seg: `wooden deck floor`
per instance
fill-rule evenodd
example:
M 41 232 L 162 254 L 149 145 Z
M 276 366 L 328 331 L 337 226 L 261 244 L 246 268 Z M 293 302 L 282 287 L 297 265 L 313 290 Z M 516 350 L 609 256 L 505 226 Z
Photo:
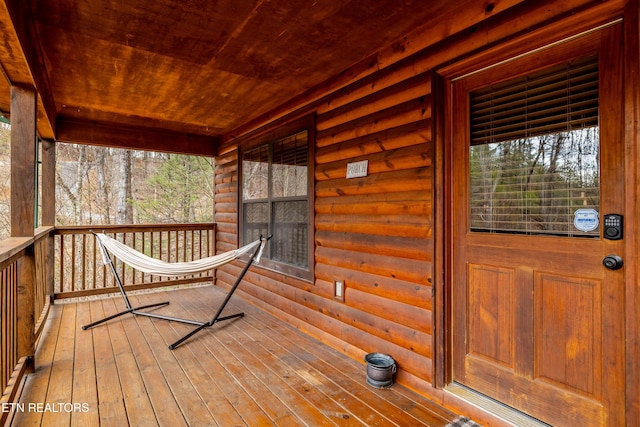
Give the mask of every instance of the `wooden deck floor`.
M 385 390 L 377 390 L 365 384 L 365 366 L 337 352 L 272 316 L 234 296 L 224 313 L 245 311 L 245 317 L 221 323 L 200 332 L 173 352 L 166 346 L 193 328 L 189 325 L 144 317 L 127 315 L 87 331 L 80 329 L 83 325 L 123 308 L 121 298 L 54 305 L 36 355 L 36 370 L 27 379 L 18 405 L 13 408 L 12 426 L 171 426 L 322 426 L 327 425 L 352 426 L 444 426 L 456 416 L 398 385 Z M 217 288 L 208 286 L 132 296 L 132 303 L 145 304 L 170 299 L 171 305 L 158 309 L 162 314 L 208 321 L 225 295 Z

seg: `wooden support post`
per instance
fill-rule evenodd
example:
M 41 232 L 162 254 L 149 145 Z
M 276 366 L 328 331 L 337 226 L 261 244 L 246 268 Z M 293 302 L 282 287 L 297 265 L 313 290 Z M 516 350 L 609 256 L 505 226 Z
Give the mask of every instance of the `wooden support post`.
M 33 89 L 13 86 L 11 90 L 11 237 L 25 237 L 34 235 L 35 192 L 36 174 L 36 94 Z
M 41 190 L 41 210 L 42 226 L 55 226 L 55 196 L 56 178 L 55 174 L 56 160 L 56 142 L 52 140 L 41 140 L 42 149 L 41 162 L 42 167 Z M 54 245 L 54 236 L 50 235 L 44 250 L 46 251 L 45 262 L 45 278 L 47 286 L 46 291 L 50 301 L 50 305 L 54 303 Z
M 34 246 L 32 245 L 26 248 L 24 256 L 19 260 L 18 269 L 18 300 L 17 304 L 18 344 L 18 357 L 27 357 L 27 369 L 30 373 L 34 367 L 35 341 L 35 313 L 34 309 L 35 293 L 35 265 Z
M 55 226 L 55 185 L 56 145 L 55 141 L 42 140 L 42 156 L 41 160 L 42 170 L 42 180 L 41 184 L 42 196 L 42 205 L 41 209 L 42 219 L 42 226 Z
M 36 92 L 31 88 L 12 86 L 11 95 L 11 237 L 27 237 L 34 236 L 34 230 L 36 167 L 36 123 L 37 109 Z M 27 248 L 25 256 L 20 259 L 19 266 L 17 310 L 18 308 L 18 356 L 27 358 L 31 370 L 34 366 L 35 340 L 35 319 L 34 308 L 35 286 L 35 267 L 34 250 L 33 245 Z

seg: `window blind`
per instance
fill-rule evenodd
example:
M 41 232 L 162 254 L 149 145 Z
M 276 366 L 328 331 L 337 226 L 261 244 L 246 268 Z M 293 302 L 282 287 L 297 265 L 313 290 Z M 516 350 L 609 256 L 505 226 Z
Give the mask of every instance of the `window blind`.
M 598 57 L 588 57 L 583 59 L 551 68 L 535 74 L 525 76 L 473 92 L 470 96 L 471 116 L 471 145 L 505 141 L 594 126 L 598 125 Z
M 484 88 L 470 93 L 470 115 L 471 119 L 469 165 L 470 195 L 470 227 L 472 231 L 524 234 L 547 234 L 560 236 L 597 237 L 600 230 L 580 231 L 573 225 L 576 212 L 587 210 L 599 212 L 599 173 L 598 84 L 598 57 L 588 57 Z

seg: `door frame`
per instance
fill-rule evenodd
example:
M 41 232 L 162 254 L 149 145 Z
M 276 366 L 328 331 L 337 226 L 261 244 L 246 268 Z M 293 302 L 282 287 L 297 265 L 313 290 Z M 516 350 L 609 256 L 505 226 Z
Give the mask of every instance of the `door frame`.
M 453 381 L 452 340 L 452 306 L 453 237 L 452 152 L 450 118 L 453 110 L 450 87 L 453 81 L 468 75 L 525 55 L 539 52 L 547 48 L 621 22 L 623 18 L 613 18 L 609 15 L 585 20 L 579 16 L 567 18 L 518 38 L 496 45 L 436 70 L 433 83 L 434 107 L 435 176 L 434 181 L 434 236 L 435 240 L 434 255 L 434 365 L 432 385 L 438 389 L 446 389 Z M 630 262 L 640 246 L 640 234 L 635 223 L 640 217 L 640 210 L 636 205 L 640 192 L 639 184 L 640 156 L 636 141 L 640 141 L 640 99 L 640 76 L 636 73 L 630 73 L 640 62 L 638 55 L 640 43 L 640 5 L 630 1 L 625 10 L 627 16 L 632 16 L 623 22 L 622 38 L 624 42 L 621 74 L 626 71 L 625 87 L 621 107 L 626 119 L 622 135 L 624 148 L 625 181 L 629 184 L 625 188 L 625 208 L 623 213 L 628 220 L 625 226 L 625 250 Z M 634 286 L 638 279 L 638 264 L 635 260 L 624 265 L 625 295 L 626 322 L 624 332 L 627 344 L 625 355 L 627 375 L 625 401 L 627 418 L 640 417 L 640 370 L 636 354 L 640 354 L 640 292 L 640 286 Z

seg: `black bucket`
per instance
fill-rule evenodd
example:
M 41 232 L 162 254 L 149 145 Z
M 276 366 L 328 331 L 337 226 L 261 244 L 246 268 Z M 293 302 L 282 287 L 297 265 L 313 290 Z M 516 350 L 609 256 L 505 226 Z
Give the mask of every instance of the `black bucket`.
M 378 388 L 385 388 L 391 386 L 393 383 L 393 377 L 397 368 L 395 361 L 391 356 L 380 353 L 371 353 L 366 355 L 364 360 L 367 364 L 366 379 L 367 383 L 372 386 Z

